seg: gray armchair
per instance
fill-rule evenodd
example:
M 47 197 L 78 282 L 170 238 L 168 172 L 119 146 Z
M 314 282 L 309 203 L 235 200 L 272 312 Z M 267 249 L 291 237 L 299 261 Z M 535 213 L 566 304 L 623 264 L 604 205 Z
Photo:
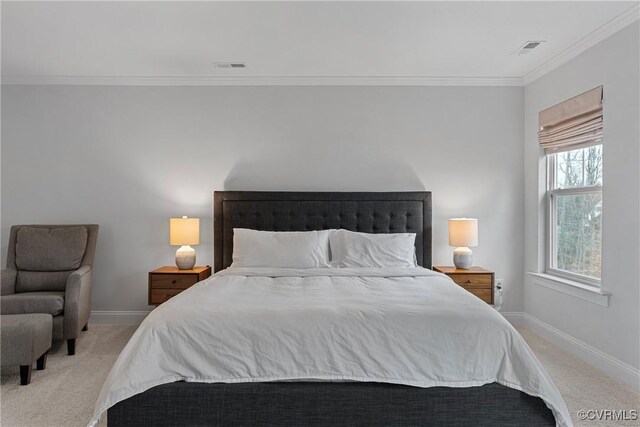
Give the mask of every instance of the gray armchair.
M 16 225 L 11 227 L 7 257 L 7 269 L 2 271 L 1 279 L 0 310 L 2 314 L 48 313 L 53 316 L 53 329 L 52 334 L 54 340 L 67 340 L 67 348 L 69 356 L 75 354 L 75 341 L 81 330 L 86 330 L 91 308 L 91 276 L 99 225 Z

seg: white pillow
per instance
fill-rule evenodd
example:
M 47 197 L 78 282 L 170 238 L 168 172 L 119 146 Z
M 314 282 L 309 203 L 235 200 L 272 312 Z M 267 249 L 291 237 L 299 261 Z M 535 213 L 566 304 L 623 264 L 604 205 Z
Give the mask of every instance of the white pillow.
M 299 232 L 284 232 L 262 231 L 238 228 L 234 228 L 233 247 L 233 261 L 231 267 L 264 267 L 287 268 L 314 268 L 329 267 L 329 238 L 330 230 Z
M 331 262 L 331 267 L 357 267 L 374 268 L 397 267 L 416 267 L 415 248 L 416 233 L 374 234 L 353 232 L 343 229 L 332 231 L 329 238 L 332 257 Z

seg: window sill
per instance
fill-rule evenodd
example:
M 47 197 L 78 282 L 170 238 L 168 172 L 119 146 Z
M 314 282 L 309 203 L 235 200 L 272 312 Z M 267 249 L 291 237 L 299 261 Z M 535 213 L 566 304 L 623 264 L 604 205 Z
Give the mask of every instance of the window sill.
M 586 301 L 606 307 L 608 308 L 610 292 L 591 286 L 570 280 L 547 274 L 528 272 L 532 279 L 531 283 L 582 299 Z

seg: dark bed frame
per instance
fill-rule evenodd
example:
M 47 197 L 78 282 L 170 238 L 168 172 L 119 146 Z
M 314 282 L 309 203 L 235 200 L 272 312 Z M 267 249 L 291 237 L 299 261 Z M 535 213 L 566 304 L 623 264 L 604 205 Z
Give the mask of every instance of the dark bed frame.
M 555 426 L 554 416 L 541 399 L 495 383 L 479 387 L 459 388 L 440 387 L 422 388 L 400 385 L 355 382 L 335 383 L 326 382 L 218 383 L 211 384 L 176 382 L 158 386 L 118 403 L 108 410 L 108 426 L 438 426 Z M 233 245 L 233 227 L 275 231 L 300 231 L 338 228 L 371 233 L 388 233 L 409 232 L 416 233 L 416 257 L 421 266 L 431 269 L 431 192 L 337 192 L 214 192 L 214 270 L 218 271 L 231 265 Z
M 387 192 L 381 193 L 359 192 L 214 192 L 214 272 L 231 266 L 233 247 L 233 228 L 248 228 L 257 230 L 280 231 L 301 231 L 335 229 L 343 228 L 348 230 L 372 233 L 398 233 L 403 232 L 416 233 L 416 256 L 420 266 L 431 269 L 432 209 L 430 192 Z

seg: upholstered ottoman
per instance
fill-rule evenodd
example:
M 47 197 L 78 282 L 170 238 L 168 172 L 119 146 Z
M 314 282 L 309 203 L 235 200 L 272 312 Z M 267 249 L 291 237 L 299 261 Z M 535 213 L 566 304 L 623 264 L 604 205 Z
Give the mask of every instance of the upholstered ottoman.
M 2 315 L 0 319 L 1 345 L 1 366 L 8 366 L 20 365 L 20 377 L 21 385 L 26 385 L 30 383 L 33 362 L 37 360 L 37 370 L 44 370 L 46 363 L 46 358 L 52 344 L 52 316 L 48 314 L 26 314 Z

